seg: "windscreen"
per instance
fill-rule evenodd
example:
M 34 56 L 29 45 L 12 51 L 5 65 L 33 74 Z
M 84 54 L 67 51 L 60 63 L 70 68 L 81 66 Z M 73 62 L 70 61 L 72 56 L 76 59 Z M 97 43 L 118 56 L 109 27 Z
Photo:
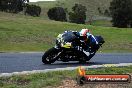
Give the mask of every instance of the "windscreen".
M 70 42 L 74 41 L 77 37 L 75 36 L 73 32 L 70 31 L 65 33 L 62 35 L 62 39 L 63 37 L 64 42 Z

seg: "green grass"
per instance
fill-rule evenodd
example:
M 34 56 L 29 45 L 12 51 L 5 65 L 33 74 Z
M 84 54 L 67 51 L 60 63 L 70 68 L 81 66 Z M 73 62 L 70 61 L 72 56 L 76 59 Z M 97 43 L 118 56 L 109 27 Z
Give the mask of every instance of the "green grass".
M 70 77 L 74 79 L 76 76 L 77 72 L 75 71 L 57 71 L 53 72 L 41 73 L 36 74 L 26 75 L 15 76 L 9 77 L 1 77 L 0 80 L 0 88 L 44 88 L 48 86 L 58 86 L 61 82 L 62 80 L 68 77 Z
M 112 27 L 112 22 L 108 20 L 96 20 L 92 22 L 91 25 L 96 26 L 111 27 Z
M 130 28 L 123 28 L 123 29 L 111 27 L 105 27 L 88 25 L 76 24 L 71 23 L 54 21 L 48 20 L 42 19 L 44 18 L 26 16 L 20 15 L 11 15 L 3 13 L 1 13 L 0 18 L 0 52 L 10 52 L 15 51 L 13 52 L 20 51 L 44 51 L 53 46 L 54 46 L 55 42 L 55 39 L 58 34 L 63 32 L 66 30 L 78 30 L 78 31 L 83 28 L 89 28 L 94 35 L 99 35 L 103 36 L 105 40 L 105 44 L 103 46 L 100 50 L 100 51 L 105 52 L 132 52 L 132 29 Z
M 62 81 L 63 80 L 67 78 L 70 78 L 74 80 L 76 79 L 78 72 L 77 74 L 77 70 L 72 70 L 74 71 L 57 71 L 53 72 L 41 73 L 34 74 L 28 75 L 30 74 L 24 75 L 15 76 L 7 77 L 1 77 L 0 80 L 0 88 L 44 88 L 49 87 L 47 86 L 54 87 L 52 86 L 56 87 L 60 85 Z M 131 75 L 132 71 L 132 66 L 127 66 L 129 67 L 115 67 L 103 68 L 93 69 L 89 69 L 87 70 L 87 74 L 126 74 L 130 73 Z

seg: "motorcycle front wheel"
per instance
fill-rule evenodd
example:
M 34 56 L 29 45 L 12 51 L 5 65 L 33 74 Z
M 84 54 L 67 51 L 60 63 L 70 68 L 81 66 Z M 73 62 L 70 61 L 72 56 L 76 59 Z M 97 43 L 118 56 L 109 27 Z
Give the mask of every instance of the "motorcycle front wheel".
M 53 63 L 58 59 L 56 58 L 55 58 L 57 54 L 58 56 L 59 51 L 55 48 L 54 47 L 45 52 L 43 56 L 42 57 L 42 62 L 45 64 L 49 64 Z

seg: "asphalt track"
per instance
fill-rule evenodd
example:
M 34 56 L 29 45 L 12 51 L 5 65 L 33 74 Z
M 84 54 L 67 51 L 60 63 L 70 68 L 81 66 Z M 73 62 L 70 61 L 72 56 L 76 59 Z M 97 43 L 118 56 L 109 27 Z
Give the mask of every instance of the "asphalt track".
M 85 64 L 80 64 L 77 62 L 60 62 L 56 61 L 55 63 L 50 65 L 46 65 L 41 62 L 41 58 L 43 54 L 44 53 L 0 53 L 0 73 L 5 73 L 20 72 L 24 71 L 41 70 L 50 69 L 61 68 L 70 67 L 85 66 L 98 65 L 107 64 L 111 64 L 128 63 L 132 63 L 132 53 L 112 53 L 114 54 L 110 53 L 99 53 L 94 56 L 90 61 Z

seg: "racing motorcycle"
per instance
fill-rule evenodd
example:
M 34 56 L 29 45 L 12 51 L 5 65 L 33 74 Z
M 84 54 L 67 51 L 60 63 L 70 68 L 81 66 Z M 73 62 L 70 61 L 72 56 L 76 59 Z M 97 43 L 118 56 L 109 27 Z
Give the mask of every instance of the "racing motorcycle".
M 105 41 L 104 40 L 102 36 L 95 36 L 95 37 L 98 42 L 98 44 L 92 44 L 86 45 L 84 41 L 81 40 L 83 39 L 79 38 L 81 37 L 77 35 L 77 32 L 70 31 L 66 31 L 68 32 L 65 32 L 61 34 L 60 33 L 57 37 L 55 46 L 46 51 L 42 57 L 42 62 L 45 64 L 50 64 L 55 62 L 56 61 L 68 62 L 69 61 L 79 61 L 81 63 L 85 63 L 85 62 L 90 60 L 95 54 Z

